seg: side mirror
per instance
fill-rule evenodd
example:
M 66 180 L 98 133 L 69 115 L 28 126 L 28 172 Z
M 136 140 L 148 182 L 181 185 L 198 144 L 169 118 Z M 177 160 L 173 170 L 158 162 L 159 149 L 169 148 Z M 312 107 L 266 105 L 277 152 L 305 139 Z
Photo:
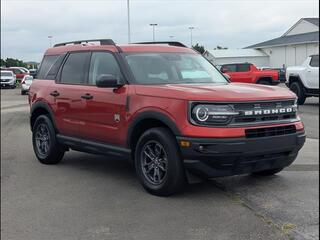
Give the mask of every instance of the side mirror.
M 118 83 L 120 82 L 118 78 L 115 76 L 111 74 L 101 74 L 98 78 L 96 82 L 96 86 L 102 88 L 118 88 L 122 86 L 124 84 Z

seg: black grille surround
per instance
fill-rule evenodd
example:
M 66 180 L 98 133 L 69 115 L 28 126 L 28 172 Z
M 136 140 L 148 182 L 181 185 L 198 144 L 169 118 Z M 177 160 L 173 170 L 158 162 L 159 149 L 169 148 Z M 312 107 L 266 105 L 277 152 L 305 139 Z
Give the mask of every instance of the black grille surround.
M 296 133 L 296 129 L 295 125 L 289 125 L 285 126 L 271 127 L 266 128 L 248 129 L 245 130 L 246 138 L 252 138 L 267 137 L 284 135 Z
M 265 102 L 243 103 L 238 103 L 234 104 L 234 110 L 240 112 L 240 115 L 234 117 L 230 123 L 230 125 L 244 125 L 252 123 L 264 123 L 282 121 L 289 121 L 297 119 L 297 113 L 295 112 L 288 113 L 266 114 L 247 116 L 243 114 L 245 111 L 264 110 L 279 109 L 289 107 L 293 107 L 295 104 L 295 100 L 288 100 L 286 101 L 275 101 Z
M 283 124 L 296 122 L 301 120 L 300 119 L 297 113 L 297 107 L 295 99 L 290 99 L 288 100 L 276 100 L 266 101 L 244 102 L 217 102 L 197 101 L 193 101 L 189 102 L 188 114 L 189 116 L 189 121 L 192 125 L 217 128 L 222 127 L 237 127 L 256 126 L 270 124 Z M 228 121 L 224 123 L 210 123 L 210 121 L 204 122 L 200 124 L 195 121 L 192 116 L 192 111 L 195 106 L 204 104 L 205 105 L 209 104 L 216 105 L 227 105 L 232 106 L 236 114 L 230 117 Z M 249 111 L 258 111 L 261 110 L 263 114 L 257 114 L 249 115 L 245 114 Z M 287 108 L 291 108 L 295 111 L 290 112 L 286 111 L 281 113 L 280 111 Z M 279 110 L 278 113 L 271 112 L 266 114 L 265 110 L 273 111 L 275 110 Z

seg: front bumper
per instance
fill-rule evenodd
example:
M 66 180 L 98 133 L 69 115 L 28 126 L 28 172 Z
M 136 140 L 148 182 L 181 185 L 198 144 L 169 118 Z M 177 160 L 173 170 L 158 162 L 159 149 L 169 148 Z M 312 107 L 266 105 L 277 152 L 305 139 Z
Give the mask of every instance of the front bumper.
M 191 142 L 189 147 L 180 147 L 186 168 L 192 172 L 210 177 L 217 177 L 244 174 L 276 168 L 282 168 L 290 165 L 295 159 L 299 150 L 301 149 L 304 144 L 306 136 L 304 131 L 298 131 L 295 133 L 284 135 L 267 137 L 251 138 L 241 137 L 243 138 L 226 138 L 222 139 L 216 138 L 197 138 L 177 137 L 178 142 L 185 141 Z

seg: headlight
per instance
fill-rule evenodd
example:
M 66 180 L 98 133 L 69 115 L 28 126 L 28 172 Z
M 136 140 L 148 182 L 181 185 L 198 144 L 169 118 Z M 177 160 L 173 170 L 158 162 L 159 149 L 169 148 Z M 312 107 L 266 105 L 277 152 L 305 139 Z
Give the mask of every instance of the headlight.
M 191 109 L 191 121 L 192 121 L 197 124 L 202 125 L 213 125 L 226 124 L 231 120 L 233 116 L 238 115 L 239 115 L 239 112 L 235 112 L 233 107 L 230 105 L 225 105 L 203 104 L 192 104 Z

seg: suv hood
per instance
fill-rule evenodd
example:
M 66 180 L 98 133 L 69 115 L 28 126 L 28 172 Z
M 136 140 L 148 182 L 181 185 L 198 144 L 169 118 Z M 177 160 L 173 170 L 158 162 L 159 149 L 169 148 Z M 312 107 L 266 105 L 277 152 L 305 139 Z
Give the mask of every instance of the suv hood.
M 249 101 L 279 100 L 284 99 L 291 99 L 296 98 L 295 94 L 285 88 L 254 84 L 234 83 L 224 85 L 210 84 L 173 84 L 152 86 L 152 85 L 147 86 L 137 85 L 136 88 L 136 92 L 138 95 L 142 95 L 154 97 L 160 97 L 176 99 L 181 99 L 193 101 L 209 101 L 226 102 Z

